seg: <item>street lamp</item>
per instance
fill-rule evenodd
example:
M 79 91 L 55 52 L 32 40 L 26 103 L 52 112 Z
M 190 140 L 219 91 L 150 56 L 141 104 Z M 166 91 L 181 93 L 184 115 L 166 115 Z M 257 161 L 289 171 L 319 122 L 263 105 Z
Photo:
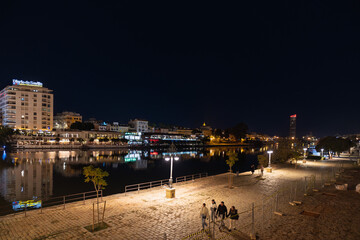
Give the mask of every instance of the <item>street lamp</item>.
M 173 181 L 172 175 L 173 169 L 173 160 L 175 160 L 175 161 L 179 160 L 179 157 L 177 156 L 175 156 L 171 154 L 169 157 L 165 157 L 165 161 L 171 161 L 170 172 L 169 187 L 171 190 Z
M 307 148 L 303 148 L 304 152 L 304 158 L 305 160 Z
M 323 151 L 324 151 L 323 147 L 321 150 L 321 157 L 324 157 Z
M 270 150 L 266 152 L 269 154 L 269 159 L 268 168 L 271 169 L 271 155 L 273 152 L 274 151 Z
M 165 157 L 165 161 L 171 161 L 170 172 L 169 184 L 169 188 L 166 189 L 166 198 L 174 198 L 175 196 L 175 188 L 172 187 L 173 180 L 172 176 L 173 168 L 173 163 L 174 159 L 175 161 L 179 160 L 179 157 L 175 155 L 176 149 L 174 144 L 172 143 L 170 147 L 169 148 L 168 153 L 169 151 L 169 156 Z

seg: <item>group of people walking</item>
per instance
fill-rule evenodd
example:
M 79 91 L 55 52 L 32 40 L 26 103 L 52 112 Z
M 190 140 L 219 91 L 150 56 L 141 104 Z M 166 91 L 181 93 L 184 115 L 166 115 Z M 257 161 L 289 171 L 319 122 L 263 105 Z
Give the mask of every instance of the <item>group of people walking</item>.
M 235 230 L 235 221 L 239 219 L 238 213 L 236 208 L 233 206 L 230 208 L 229 213 L 223 201 L 217 206 L 215 201 L 213 198 L 210 208 L 210 215 L 208 208 L 207 208 L 205 203 L 204 202 L 200 212 L 200 216 L 202 220 L 202 228 L 204 229 L 207 225 L 206 220 L 210 218 L 210 222 L 216 223 L 217 221 L 218 216 L 220 221 L 219 228 L 220 230 L 225 227 L 225 223 L 224 220 L 228 218 L 229 220 L 229 231 L 231 231 L 233 226 Z

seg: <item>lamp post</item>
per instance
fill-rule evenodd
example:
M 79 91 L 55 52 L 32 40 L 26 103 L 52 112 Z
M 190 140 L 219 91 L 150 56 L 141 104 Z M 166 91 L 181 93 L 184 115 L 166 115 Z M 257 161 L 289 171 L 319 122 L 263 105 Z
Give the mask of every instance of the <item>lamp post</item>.
M 179 157 L 175 155 L 176 149 L 174 144 L 172 143 L 168 151 L 169 152 L 169 156 L 165 157 L 165 161 L 170 161 L 170 173 L 169 184 L 169 188 L 166 189 L 166 198 L 174 198 L 175 196 L 175 188 L 172 187 L 173 181 L 172 175 L 173 171 L 173 163 L 174 159 L 175 161 L 179 160 Z
M 304 152 L 304 158 L 305 160 L 307 148 L 303 148 Z
M 171 161 L 170 166 L 170 173 L 169 184 L 169 188 L 172 189 L 173 178 L 172 177 L 173 167 L 173 163 L 174 159 L 175 161 L 179 160 L 179 157 L 175 156 L 171 154 L 170 155 L 169 157 L 165 157 L 165 161 Z
M 272 172 L 271 163 L 271 155 L 273 152 L 274 151 L 270 150 L 266 152 L 270 155 L 269 156 L 268 171 L 268 172 Z
M 324 153 L 323 155 L 324 149 L 322 147 L 321 152 L 321 157 L 324 157 Z
M 306 158 L 306 154 L 307 148 L 303 148 L 304 152 L 304 157 L 303 155 L 304 159 L 303 157 L 303 163 L 306 163 L 306 159 L 304 158 Z

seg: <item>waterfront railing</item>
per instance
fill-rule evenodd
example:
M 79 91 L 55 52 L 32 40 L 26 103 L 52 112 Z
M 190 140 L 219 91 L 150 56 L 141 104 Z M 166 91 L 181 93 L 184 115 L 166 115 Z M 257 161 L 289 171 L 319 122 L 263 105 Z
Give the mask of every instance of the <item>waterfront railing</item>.
M 177 183 L 189 181 L 194 181 L 196 179 L 207 177 L 208 177 L 208 173 L 197 173 L 199 174 L 194 174 L 185 176 L 177 177 L 175 182 Z
M 46 199 L 46 200 L 39 199 L 27 201 L 20 201 L 14 202 L 12 206 L 4 206 L 0 208 L 0 216 L 11 214 L 25 214 L 26 217 L 27 212 L 32 210 L 39 209 L 42 214 L 43 208 L 55 206 L 61 207 L 65 210 L 67 204 L 74 202 L 81 201 L 85 204 L 88 199 L 96 198 L 98 196 L 101 202 L 103 195 L 103 191 L 99 189 L 98 195 L 96 191 L 91 191 L 73 194 L 56 197 Z
M 158 187 L 167 186 L 169 182 L 169 179 L 162 179 L 164 180 L 159 180 L 155 181 L 140 183 L 136 184 L 128 185 L 125 186 L 125 194 L 129 192 L 136 191 L 137 191 L 154 188 L 154 187 Z M 178 177 L 175 179 L 175 183 L 185 182 L 188 181 L 192 180 L 193 181 L 196 179 L 203 178 L 208 176 L 208 173 L 196 173 L 198 174 L 194 174 L 185 176 Z

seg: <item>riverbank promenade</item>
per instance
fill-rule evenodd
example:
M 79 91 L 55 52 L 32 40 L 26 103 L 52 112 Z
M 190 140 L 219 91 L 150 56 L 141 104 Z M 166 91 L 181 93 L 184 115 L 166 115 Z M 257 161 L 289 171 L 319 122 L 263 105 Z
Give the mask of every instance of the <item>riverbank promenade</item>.
M 275 166 L 272 173 L 264 172 L 264 178 L 259 178 L 259 171 L 252 175 L 249 171 L 238 175 L 234 174 L 233 188 L 228 189 L 228 174 L 222 174 L 175 185 L 176 191 L 176 198 L 172 199 L 165 198 L 165 189 L 161 188 L 108 196 L 102 199 L 106 202 L 105 221 L 109 228 L 93 233 L 83 228 L 92 224 L 93 218 L 92 204 L 95 200 L 87 200 L 85 205 L 81 202 L 67 204 L 65 209 L 61 206 L 44 208 L 41 214 L 40 210 L 28 211 L 26 218 L 23 214 L 0 216 L 0 239 L 129 239 L 133 240 L 142 239 L 152 239 L 157 240 L 168 239 L 250 239 L 254 231 L 258 239 L 360 239 L 360 194 L 353 190 L 353 185 L 360 182 L 360 170 L 353 164 L 321 161 L 301 163 L 296 165 L 284 164 Z M 213 198 L 218 204 L 223 200 L 228 209 L 234 205 L 239 211 L 240 219 L 235 224 L 237 229 L 230 232 L 226 229 L 218 230 L 219 222 L 210 225 L 210 231 L 202 233 L 200 209 L 204 201 L 209 208 Z M 345 191 L 336 190 L 334 183 L 349 183 L 349 190 Z M 288 204 L 294 200 L 301 202 L 301 204 Z M 255 206 L 255 213 L 252 217 L 252 206 Z M 312 184 L 311 193 L 309 191 L 310 182 Z M 228 218 L 224 223 L 229 226 Z M 301 214 L 305 211 L 311 214 Z

